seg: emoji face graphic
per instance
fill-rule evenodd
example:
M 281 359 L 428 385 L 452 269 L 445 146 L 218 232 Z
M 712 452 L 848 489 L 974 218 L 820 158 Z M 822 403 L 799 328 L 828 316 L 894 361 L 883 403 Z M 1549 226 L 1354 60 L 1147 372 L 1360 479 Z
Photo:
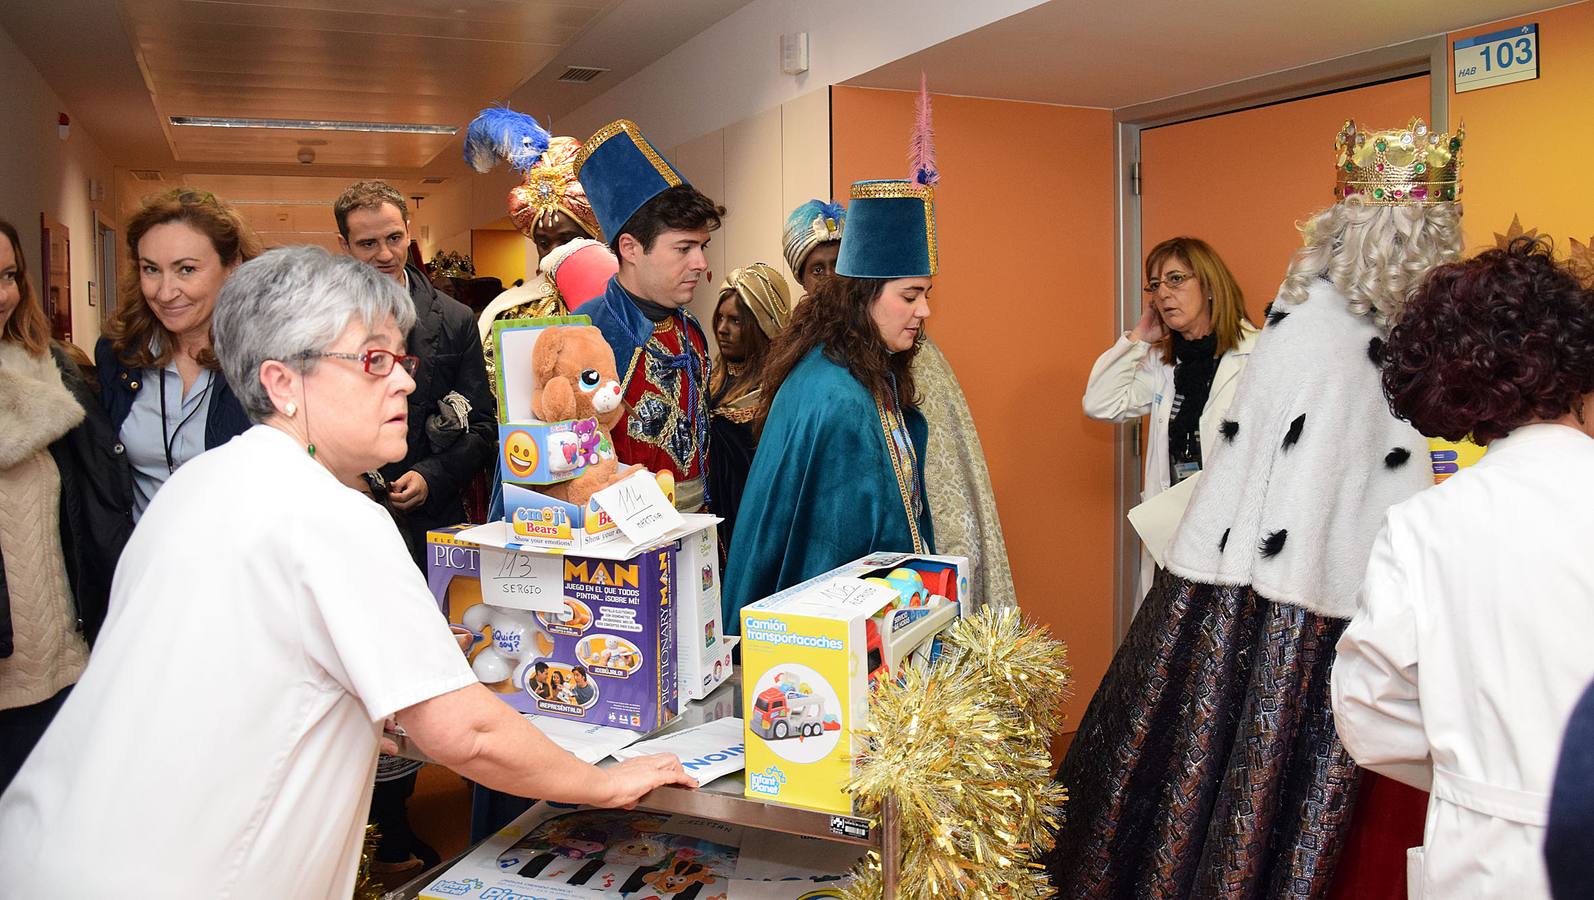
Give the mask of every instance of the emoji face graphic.
M 518 430 L 510 433 L 503 442 L 503 453 L 509 472 L 517 478 L 528 478 L 538 467 L 538 452 L 536 442 L 528 432 Z

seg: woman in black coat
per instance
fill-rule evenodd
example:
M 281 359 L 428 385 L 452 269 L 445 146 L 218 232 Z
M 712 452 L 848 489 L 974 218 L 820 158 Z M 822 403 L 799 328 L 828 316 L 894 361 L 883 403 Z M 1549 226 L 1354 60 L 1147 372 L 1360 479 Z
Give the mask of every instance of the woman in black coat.
M 130 476 L 116 432 L 76 366 L 59 346 L 50 346 L 47 318 L 29 285 L 16 229 L 0 220 L 0 793 L 7 786 L 86 666 L 89 649 L 106 617 L 109 589 L 116 562 L 132 528 Z

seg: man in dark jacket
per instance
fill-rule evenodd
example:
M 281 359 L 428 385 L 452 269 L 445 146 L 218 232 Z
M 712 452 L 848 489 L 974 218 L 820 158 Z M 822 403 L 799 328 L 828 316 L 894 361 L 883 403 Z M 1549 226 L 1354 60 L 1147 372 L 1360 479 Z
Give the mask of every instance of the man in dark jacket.
M 407 263 L 409 250 L 408 211 L 403 195 L 383 181 L 362 181 L 351 186 L 333 204 L 342 250 L 405 285 L 416 308 L 416 325 L 406 337 L 406 351 L 421 358 L 408 404 L 408 446 L 404 459 L 380 469 L 390 508 L 394 511 L 413 557 L 424 571 L 425 532 L 465 520 L 462 493 L 475 474 L 485 471 L 497 448 L 496 403 L 487 382 L 483 354 L 473 314 L 467 307 L 436 289 L 424 273 Z M 438 861 L 436 852 L 415 836 L 407 818 L 407 799 L 413 792 L 419 763 L 385 755 L 380 758 L 369 816 L 381 837 L 370 866 L 372 874 L 385 884 L 397 886 Z M 460 401 L 469 406 L 461 414 Z
M 437 290 L 420 270 L 407 264 L 409 244 L 407 204 L 400 193 L 382 181 L 367 181 L 354 184 L 337 199 L 334 208 L 342 248 L 353 257 L 378 269 L 406 286 L 417 311 L 416 325 L 407 337 L 407 351 L 422 360 L 415 374 L 416 388 L 409 398 L 408 450 L 404 459 L 381 469 L 391 505 L 402 514 L 405 537 L 418 564 L 423 564 L 426 531 L 464 521 L 463 491 L 476 474 L 485 470 L 497 451 L 496 404 L 486 378 L 483 356 L 473 315 L 467 307 Z M 455 403 L 444 402 L 453 393 L 469 405 L 459 426 Z

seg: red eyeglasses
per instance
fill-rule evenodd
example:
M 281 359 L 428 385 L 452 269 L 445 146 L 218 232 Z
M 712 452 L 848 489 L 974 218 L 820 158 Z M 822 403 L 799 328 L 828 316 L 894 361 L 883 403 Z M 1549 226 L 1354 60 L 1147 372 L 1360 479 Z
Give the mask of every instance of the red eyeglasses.
M 403 368 L 407 374 L 413 376 L 421 360 L 417 355 L 402 354 L 380 349 L 370 349 L 357 354 L 351 353 L 316 351 L 305 352 L 299 355 L 299 359 L 320 358 L 335 358 L 361 362 L 365 372 L 374 376 L 383 377 L 391 373 L 395 365 Z

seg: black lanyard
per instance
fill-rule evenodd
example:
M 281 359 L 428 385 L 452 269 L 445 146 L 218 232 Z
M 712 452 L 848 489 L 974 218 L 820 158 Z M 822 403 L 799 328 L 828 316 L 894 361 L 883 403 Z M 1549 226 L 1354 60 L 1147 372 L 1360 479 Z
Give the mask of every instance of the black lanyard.
M 204 400 L 214 380 L 213 374 L 206 370 L 207 381 L 193 410 L 179 422 L 168 436 L 167 421 L 167 408 L 165 392 L 166 384 L 166 372 L 163 367 L 159 372 L 159 382 L 163 445 L 164 452 L 169 474 L 174 473 L 177 466 L 173 454 L 173 447 L 182 429 L 204 406 Z

